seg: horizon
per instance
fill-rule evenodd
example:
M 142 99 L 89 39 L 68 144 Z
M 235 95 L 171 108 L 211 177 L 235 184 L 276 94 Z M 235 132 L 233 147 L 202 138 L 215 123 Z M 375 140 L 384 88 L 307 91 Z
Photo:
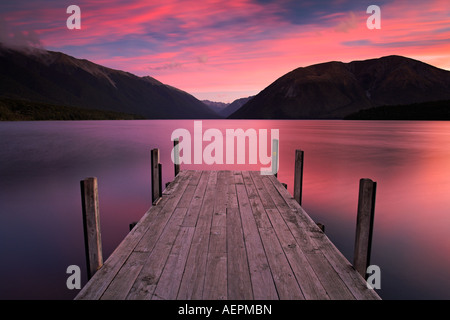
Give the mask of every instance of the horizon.
M 330 61 L 350 62 L 392 55 L 399 55 L 418 60 L 442 69 L 450 70 L 450 7 L 447 1 L 436 0 L 425 3 L 417 1 L 383 0 L 376 3 L 380 8 L 381 29 L 368 29 L 366 22 L 370 15 L 365 11 L 372 2 L 364 1 L 328 0 L 319 4 L 302 1 L 280 1 L 244 0 L 221 3 L 214 1 L 160 1 L 149 4 L 139 0 L 128 1 L 115 0 L 107 4 L 82 0 L 76 3 L 81 9 L 81 29 L 69 30 L 66 25 L 68 4 L 50 0 L 29 1 L 21 0 L 0 5 L 0 41 L 9 46 L 24 45 L 62 52 L 78 59 L 85 59 L 112 69 L 122 70 L 140 76 L 150 76 L 164 83 L 187 92 L 200 100 L 229 103 L 237 99 L 255 95 L 283 75 L 297 68 Z

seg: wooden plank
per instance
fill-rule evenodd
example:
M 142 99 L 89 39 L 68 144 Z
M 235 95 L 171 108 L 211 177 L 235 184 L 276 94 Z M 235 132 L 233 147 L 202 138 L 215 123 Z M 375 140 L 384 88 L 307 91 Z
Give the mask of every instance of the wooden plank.
M 214 209 L 214 203 L 215 189 L 207 187 L 206 190 L 200 212 L 198 216 L 196 227 L 188 257 L 187 263 L 181 284 L 177 299 L 187 300 L 188 299 L 202 299 L 207 260 L 207 255 L 209 243 L 212 217 Z M 209 174 L 205 172 L 207 181 Z
M 242 225 L 240 215 L 236 190 L 236 184 L 235 176 L 240 174 L 238 172 L 234 172 L 229 176 L 228 183 L 228 204 L 226 217 L 227 231 L 227 264 L 228 294 L 228 299 L 233 300 L 248 300 L 253 299 L 253 295 L 247 256 L 243 235 Z
M 238 208 L 238 204 L 237 199 L 235 185 L 235 180 L 234 173 L 228 170 L 227 175 L 227 183 L 228 187 L 227 194 L 227 210 L 228 212 L 228 208 Z
M 304 297 L 292 271 L 292 270 L 282 249 L 273 228 L 258 229 L 259 230 L 266 254 L 278 293 L 280 300 L 303 300 Z
M 192 174 L 191 178 L 189 182 L 190 185 L 198 185 L 198 183 L 202 174 L 203 174 L 203 171 L 197 170 L 190 170 L 191 174 Z
M 194 228 L 190 227 L 181 227 L 178 234 L 173 247 L 156 288 L 152 299 L 165 300 L 172 300 L 176 299 L 181 281 L 191 243 L 194 232 Z
M 227 253 L 226 231 L 227 227 L 226 226 L 226 214 L 218 213 L 214 213 L 211 228 L 210 235 L 209 248 L 209 252 L 222 253 Z
M 303 294 L 307 300 L 325 300 L 329 299 L 327 293 L 303 252 L 297 243 L 294 237 L 277 209 L 266 209 L 268 215 L 285 254 L 295 275 L 297 281 L 301 289 Z
M 228 299 L 233 300 L 249 300 L 253 299 L 252 287 L 249 270 L 246 250 L 243 237 L 239 209 L 237 208 L 227 208 L 227 255 L 228 267 L 227 271 L 228 287 Z
M 226 214 L 227 192 L 227 177 L 225 171 L 219 171 L 217 175 L 215 194 L 214 208 L 211 226 L 209 245 L 204 286 L 202 299 L 207 300 L 223 300 L 227 299 L 227 263 Z
M 260 173 L 256 171 L 252 171 L 251 170 L 250 175 L 256 188 L 264 208 L 267 209 L 267 208 L 272 209 L 276 208 L 276 207 L 272 200 L 270 196 L 267 192 L 261 179 L 263 177 Z
M 254 184 L 253 180 L 250 175 L 250 172 L 246 171 L 242 172 L 244 183 L 246 187 L 247 192 L 249 201 L 251 206 L 254 218 L 258 228 L 267 228 L 272 227 L 269 218 L 268 218 L 262 202 L 255 185 Z
M 310 251 L 307 249 L 305 254 L 311 266 L 316 273 L 320 275 L 320 279 L 323 286 L 331 299 L 355 299 L 340 277 L 338 273 L 330 264 L 322 252 L 316 251 Z M 270 176 L 264 176 L 265 186 L 267 190 L 278 209 L 280 213 L 284 213 L 285 221 L 293 220 L 291 209 L 281 195 L 281 192 L 285 192 L 286 190 L 277 180 Z M 315 231 L 322 233 L 316 224 L 312 223 Z M 311 226 L 303 230 L 310 232 Z M 307 242 L 312 243 L 311 238 Z M 304 244 L 303 240 L 298 244 Z M 280 188 L 278 189 L 274 186 L 276 185 Z
M 216 171 L 209 171 L 208 184 L 210 187 L 214 187 L 215 189 L 215 186 L 217 183 L 218 172 Z
M 193 199 L 196 188 L 196 186 L 194 185 L 188 185 L 179 202 L 177 205 L 177 207 L 188 208 L 190 207 L 192 199 Z
M 161 235 L 147 259 L 144 266 L 135 281 L 127 296 L 127 299 L 132 300 L 146 300 L 151 298 L 160 278 L 162 272 L 180 229 L 181 224 L 186 213 L 186 208 L 176 208 L 170 218 L 170 219 Z
M 254 299 L 259 300 L 271 300 L 278 299 L 278 295 L 264 250 L 250 203 L 248 197 L 245 185 L 239 184 L 236 187 L 244 237 L 252 285 Z
M 182 180 L 179 184 L 179 190 L 176 192 L 161 199 L 166 201 L 160 203 L 157 207 L 158 209 L 153 212 L 155 218 L 149 226 L 145 234 L 139 242 L 134 250 L 144 252 L 151 252 L 157 240 L 160 236 L 164 228 L 168 222 L 173 212 L 177 206 L 180 200 L 188 185 L 189 180 L 188 180 L 191 175 L 190 172 L 186 172 L 183 176 L 187 179 Z M 181 175 L 179 174 L 177 177 Z
M 75 298 L 75 300 L 80 300 L 84 299 L 89 300 L 98 300 L 102 295 L 128 258 L 133 250 L 145 234 L 156 218 L 158 213 L 167 201 L 177 201 L 176 197 L 180 194 L 177 194 L 173 197 L 162 197 L 161 206 L 151 207 L 143 216 L 138 223 L 128 234 L 125 238 L 108 258 L 102 267 L 81 290 Z M 190 177 L 190 173 L 186 171 L 183 171 L 175 178 L 184 181 L 180 185 L 180 192 L 186 187 Z
M 234 180 L 234 184 L 241 184 L 245 183 L 243 181 L 242 172 L 240 171 L 233 171 Z
M 269 177 L 272 181 L 273 185 L 288 205 L 290 209 L 289 213 L 285 211 L 280 212 L 285 220 L 291 231 L 299 244 L 302 243 L 302 247 L 306 246 L 308 251 L 302 250 L 306 253 L 321 252 L 346 285 L 348 289 L 356 299 L 365 300 L 380 299 L 377 293 L 373 290 L 368 289 L 364 280 L 343 255 L 317 226 L 314 222 L 304 210 L 282 186 L 278 186 L 277 180 Z M 306 237 L 308 242 L 303 241 Z M 316 272 L 320 277 L 320 273 Z
M 129 257 L 125 263 L 117 274 L 112 281 L 104 293 L 101 297 L 102 300 L 124 300 L 132 286 L 143 266 L 149 254 L 145 252 L 133 252 Z
M 209 176 L 209 172 L 203 171 L 197 185 L 195 190 L 194 195 L 189 206 L 185 219 L 183 222 L 183 226 L 193 227 L 196 225 L 197 221 L 203 202 L 208 181 Z
M 226 253 L 220 252 L 212 252 L 208 254 L 206 272 L 203 293 L 202 300 L 227 300 L 227 293 L 228 289 L 227 284 L 227 257 Z
M 227 172 L 223 171 L 219 171 L 217 175 L 216 192 L 214 208 L 214 213 L 217 214 L 221 214 L 225 215 L 226 214 L 227 202 L 227 194 L 228 190 L 227 177 Z

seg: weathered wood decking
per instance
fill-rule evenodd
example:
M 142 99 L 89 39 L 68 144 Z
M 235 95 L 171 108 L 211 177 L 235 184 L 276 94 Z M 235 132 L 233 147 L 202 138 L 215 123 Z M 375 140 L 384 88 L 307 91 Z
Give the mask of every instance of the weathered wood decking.
M 274 176 L 261 176 L 259 172 L 239 171 L 188 171 L 181 171 L 164 192 L 161 201 L 149 210 L 79 293 L 75 299 L 224 299 L 380 299 L 376 292 L 367 288 L 365 281 Z

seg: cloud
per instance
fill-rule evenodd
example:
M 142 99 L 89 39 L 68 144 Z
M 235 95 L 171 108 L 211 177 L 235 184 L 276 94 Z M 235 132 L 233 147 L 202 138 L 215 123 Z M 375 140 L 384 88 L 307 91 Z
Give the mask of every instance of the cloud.
M 176 62 L 172 62 L 170 63 L 166 63 L 162 65 L 154 67 L 149 67 L 150 70 L 170 70 L 177 69 L 181 68 L 183 64 L 181 63 Z
M 38 34 L 33 30 L 21 30 L 13 28 L 11 26 L 4 18 L 0 16 L 0 41 L 4 46 L 16 49 L 42 49 L 42 44 Z
M 345 41 L 341 42 L 342 45 L 347 46 L 353 47 L 366 46 L 371 46 L 374 44 L 371 40 L 365 39 L 360 39 L 362 40 Z
M 335 29 L 336 30 L 334 31 L 347 33 L 351 30 L 356 29 L 358 26 L 358 20 L 354 12 L 352 11 L 346 15 L 339 23 Z
M 198 56 L 197 59 L 198 62 L 204 64 L 202 63 L 206 63 L 208 60 L 209 59 L 208 56 L 204 55 L 200 55 L 202 56 Z

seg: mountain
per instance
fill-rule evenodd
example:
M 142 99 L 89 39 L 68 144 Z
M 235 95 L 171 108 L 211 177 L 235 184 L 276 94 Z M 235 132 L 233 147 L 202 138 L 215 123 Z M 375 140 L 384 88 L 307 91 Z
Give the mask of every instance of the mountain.
M 239 109 L 228 118 L 261 119 L 341 119 L 348 115 L 362 110 L 380 106 L 403 105 L 450 99 L 450 72 L 413 59 L 400 56 L 388 56 L 380 58 L 346 63 L 333 61 L 296 69 L 279 78 Z
M 220 116 L 227 117 L 238 110 L 240 108 L 252 98 L 254 97 L 252 96 L 244 98 L 237 99 L 228 105 L 225 108 L 218 112 Z
M 37 49 L 25 51 L 6 48 L 0 44 L 0 97 L 48 104 L 118 112 L 139 115 L 149 119 L 198 119 L 215 118 L 219 116 L 190 94 L 160 82 L 149 76 L 139 77 L 130 73 L 105 67 L 86 60 L 80 60 L 62 53 Z

